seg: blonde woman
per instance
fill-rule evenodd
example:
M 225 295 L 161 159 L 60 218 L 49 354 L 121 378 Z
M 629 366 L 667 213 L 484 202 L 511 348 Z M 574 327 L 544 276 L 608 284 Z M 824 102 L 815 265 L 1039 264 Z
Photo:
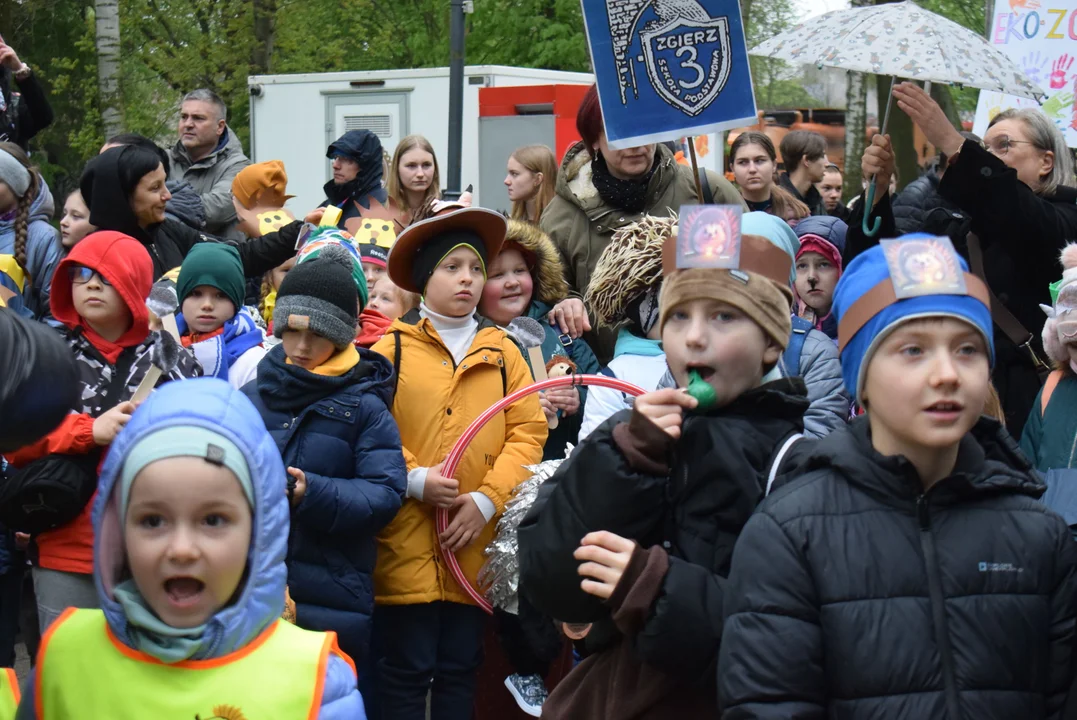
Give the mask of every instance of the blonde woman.
M 432 146 L 426 138 L 420 135 L 410 135 L 401 140 L 396 149 L 392 158 L 387 191 L 391 198 L 403 212 L 414 214 L 430 201 L 440 199 L 440 179 L 438 163 Z
M 508 159 L 506 177 L 504 181 L 512 205 L 511 218 L 537 224 L 543 211 L 555 195 L 557 168 L 556 158 L 549 147 L 542 145 L 531 145 L 518 148 Z

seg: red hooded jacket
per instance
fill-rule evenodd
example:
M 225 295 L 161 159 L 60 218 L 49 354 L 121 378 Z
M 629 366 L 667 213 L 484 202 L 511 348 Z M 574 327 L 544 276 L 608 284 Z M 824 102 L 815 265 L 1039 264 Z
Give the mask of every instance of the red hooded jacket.
M 101 230 L 84 238 L 56 268 L 50 301 L 52 315 L 69 329 L 69 344 L 79 336 L 90 343 L 101 357 L 87 357 L 74 345 L 81 383 L 85 390 L 93 366 L 103 360 L 113 367 L 123 350 L 143 344 L 149 335 L 149 315 L 145 303 L 153 281 L 151 257 L 141 243 L 121 233 Z M 132 326 L 114 342 L 106 340 L 85 324 L 74 307 L 69 269 L 76 266 L 89 267 L 101 274 L 120 295 L 132 316 Z M 93 532 L 90 517 L 91 500 L 78 518 L 67 525 L 35 537 L 38 553 L 38 564 L 45 568 L 69 572 L 92 573 Z M 60 426 L 40 441 L 5 455 L 13 466 L 18 467 L 52 453 L 85 454 L 98 448 L 93 436 L 94 415 L 74 407 Z M 117 398 L 110 407 L 127 398 Z

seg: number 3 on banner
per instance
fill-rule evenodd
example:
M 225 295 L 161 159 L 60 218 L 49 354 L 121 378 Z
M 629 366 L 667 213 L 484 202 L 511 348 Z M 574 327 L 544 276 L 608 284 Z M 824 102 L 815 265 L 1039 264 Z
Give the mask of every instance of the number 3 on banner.
M 678 81 L 679 86 L 687 90 L 694 89 L 702 84 L 706 78 L 706 74 L 702 66 L 697 63 L 697 52 L 694 46 L 681 46 L 676 53 L 676 57 L 681 58 L 686 53 L 691 57 L 681 62 L 681 67 L 693 70 L 697 73 L 697 79 L 691 83 L 687 83 L 683 81 Z

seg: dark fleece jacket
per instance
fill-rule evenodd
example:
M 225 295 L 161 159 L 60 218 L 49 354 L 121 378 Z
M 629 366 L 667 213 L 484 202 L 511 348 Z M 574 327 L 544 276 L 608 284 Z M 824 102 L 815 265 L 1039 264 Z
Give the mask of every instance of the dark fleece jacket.
M 766 475 L 775 452 L 790 435 L 803 430 L 802 416 L 808 404 L 801 379 L 781 379 L 747 392 L 720 411 L 686 417 L 681 438 L 675 441 L 641 414 L 627 410 L 613 416 L 586 438 L 545 484 L 519 529 L 520 591 L 538 610 L 564 621 L 596 623 L 586 641 L 591 654 L 554 691 L 543 708 L 543 718 L 712 718 L 717 716 L 716 670 L 727 575 L 735 541 L 764 493 Z M 582 591 L 574 553 L 584 535 L 603 529 L 639 543 L 612 597 L 605 602 Z

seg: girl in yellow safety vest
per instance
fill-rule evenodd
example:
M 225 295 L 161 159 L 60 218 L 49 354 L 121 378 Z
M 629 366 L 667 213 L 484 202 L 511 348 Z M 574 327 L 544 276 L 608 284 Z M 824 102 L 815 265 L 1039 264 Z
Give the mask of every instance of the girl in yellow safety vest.
M 179 718 L 366 720 L 352 661 L 337 648 L 335 633 L 304 631 L 279 619 L 284 608 L 289 517 L 285 473 L 279 453 L 250 401 L 219 378 L 201 378 L 167 385 L 154 392 L 115 439 L 101 474 L 92 517 L 95 531 L 94 574 L 102 610 L 68 610 L 44 633 L 35 673 L 27 683 L 17 717 L 41 720 Z

